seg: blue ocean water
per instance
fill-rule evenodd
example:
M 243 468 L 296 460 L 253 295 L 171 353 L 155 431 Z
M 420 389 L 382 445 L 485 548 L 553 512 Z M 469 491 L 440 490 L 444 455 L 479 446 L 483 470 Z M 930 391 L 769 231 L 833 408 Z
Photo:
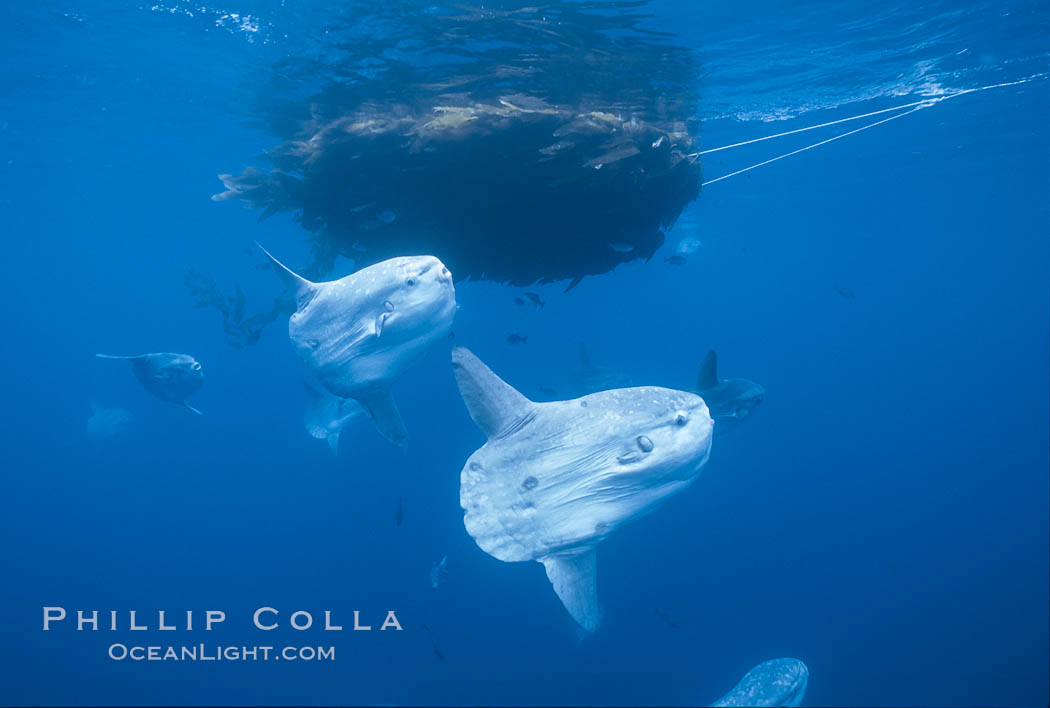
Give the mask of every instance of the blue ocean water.
M 1048 461 L 1050 329 L 1050 148 L 1045 117 L 1050 109 L 1050 10 L 1041 2 L 805 3 L 652 2 L 650 25 L 673 32 L 700 56 L 701 142 L 713 147 L 987 85 L 1028 81 L 941 101 L 912 115 L 708 186 L 684 213 L 657 257 L 580 283 L 535 286 L 546 307 L 522 308 L 512 301 L 523 290 L 486 282 L 457 284 L 456 337 L 526 395 L 568 390 L 582 340 L 596 362 L 623 370 L 637 383 L 689 388 L 705 351 L 718 349 L 721 374 L 760 381 L 768 393 L 751 419 L 714 442 L 711 461 L 691 488 L 603 542 L 598 558 L 604 627 L 581 639 L 536 563 L 502 563 L 482 552 L 463 528 L 459 469 L 483 440 L 459 398 L 444 347 L 435 350 L 394 388 L 414 444 L 399 451 L 363 424 L 345 432 L 338 458 L 302 431 L 303 396 L 282 322 L 269 327 L 256 345 L 236 350 L 224 340 L 216 312 L 194 308 L 182 280 L 188 267 L 243 285 L 250 302 L 266 305 L 280 292 L 272 273 L 257 270 L 256 240 L 294 264 L 307 260 L 305 232 L 286 214 L 257 223 L 254 213 L 208 200 L 220 187 L 216 173 L 240 171 L 277 141 L 255 108 L 268 72 L 284 58 L 321 52 L 334 15 L 328 4 L 271 0 L 247 4 L 56 2 L 0 6 L 6 61 L 0 64 L 0 213 L 5 249 L 2 546 L 0 704 L 509 704 L 708 705 L 760 661 L 784 655 L 804 660 L 812 673 L 804 705 L 1046 705 L 1048 701 Z M 336 662 L 131 662 L 106 657 L 114 638 L 129 643 L 336 645 Z M 212 632 L 76 632 L 70 622 L 41 632 L 43 606 L 90 610 L 225 610 L 228 621 Z M 124 369 L 93 354 L 188 351 L 204 364 L 206 384 L 193 401 L 202 418 L 149 396 Z M 836 135 L 841 126 L 707 156 L 707 180 Z M 362 633 L 288 630 L 290 612 L 327 610 L 349 628 L 355 608 L 375 626 L 394 608 L 405 630 Z M 130 420 L 121 435 L 98 445 L 85 432 L 92 405 L 126 409 Z M 264 635 L 251 627 L 251 613 L 264 605 L 281 610 L 282 628 Z M 679 267 L 664 261 L 686 237 L 703 244 Z M 432 589 L 429 569 L 447 554 L 447 575 Z M 507 346 L 512 332 L 528 336 L 525 346 Z

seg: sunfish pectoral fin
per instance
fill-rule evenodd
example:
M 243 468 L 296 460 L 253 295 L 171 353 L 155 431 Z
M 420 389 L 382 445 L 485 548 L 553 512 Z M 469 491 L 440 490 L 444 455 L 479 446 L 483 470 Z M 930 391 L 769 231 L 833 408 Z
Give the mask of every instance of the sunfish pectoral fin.
M 184 401 L 183 406 L 190 411 L 199 416 L 204 415 L 201 411 L 190 405 Z
M 530 417 L 536 405 L 493 373 L 485 364 L 466 348 L 457 346 L 452 350 L 452 362 L 456 380 L 470 416 L 482 431 L 490 438 L 499 436 Z
M 271 262 L 274 266 L 274 270 L 284 283 L 294 289 L 299 300 L 311 295 L 316 291 L 316 284 L 304 278 L 293 271 L 278 260 L 263 247 L 258 243 L 256 244 Z
M 545 567 L 547 575 L 556 593 L 569 613 L 580 626 L 589 632 L 594 632 L 601 623 L 601 612 L 598 604 L 596 582 L 596 554 L 594 548 L 571 554 L 563 554 L 547 556 L 539 559 Z
M 392 442 L 403 447 L 409 444 L 409 435 L 399 412 L 389 390 L 372 393 L 357 399 L 368 411 L 376 427 L 382 435 Z
M 697 381 L 697 388 L 700 390 L 705 390 L 713 388 L 718 385 L 717 370 L 717 362 L 715 350 L 711 349 L 708 352 L 702 362 L 698 372 Z

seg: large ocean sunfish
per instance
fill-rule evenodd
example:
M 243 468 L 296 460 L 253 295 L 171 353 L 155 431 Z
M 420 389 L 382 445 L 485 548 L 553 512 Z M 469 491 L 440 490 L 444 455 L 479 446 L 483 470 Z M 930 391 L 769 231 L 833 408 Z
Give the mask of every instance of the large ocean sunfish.
M 809 670 L 801 660 L 790 658 L 782 658 L 764 662 L 751 669 L 735 687 L 712 705 L 714 707 L 736 707 L 740 706 L 759 707 L 798 707 L 803 699 L 808 682 Z
M 397 257 L 369 266 L 338 280 L 314 283 L 291 271 L 263 249 L 274 264 L 276 272 L 293 288 L 297 301 L 297 310 L 289 319 L 289 336 L 297 352 L 313 377 L 328 391 L 339 398 L 352 398 L 362 404 L 381 433 L 396 444 L 408 444 L 408 434 L 391 395 L 391 384 L 404 370 L 421 359 L 432 344 L 447 340 L 456 310 L 455 295 L 451 274 L 441 261 L 432 256 Z
M 135 356 L 119 356 L 96 354 L 98 358 L 127 360 L 131 362 L 132 371 L 146 389 L 161 399 L 182 405 L 199 416 L 201 412 L 187 403 L 185 399 L 202 387 L 204 380 L 203 372 L 200 364 L 190 355 L 174 353 L 149 353 Z
M 703 399 L 691 393 L 656 387 L 625 388 L 594 393 L 574 400 L 539 403 L 530 400 L 503 381 L 466 348 L 456 347 L 452 355 L 455 377 L 471 417 L 489 440 L 469 457 L 461 473 L 460 498 L 466 529 L 481 549 L 501 561 L 541 561 L 557 595 L 576 622 L 587 631 L 594 631 L 601 622 L 596 587 L 596 546 L 623 523 L 647 513 L 694 481 L 710 454 L 713 424 Z
M 765 389 L 757 383 L 742 378 L 728 379 L 719 379 L 717 372 L 717 358 L 714 349 L 708 351 L 698 371 L 696 386 L 697 393 L 702 396 L 709 407 L 712 417 L 717 423 L 732 424 L 738 423 L 748 416 L 764 399 Z

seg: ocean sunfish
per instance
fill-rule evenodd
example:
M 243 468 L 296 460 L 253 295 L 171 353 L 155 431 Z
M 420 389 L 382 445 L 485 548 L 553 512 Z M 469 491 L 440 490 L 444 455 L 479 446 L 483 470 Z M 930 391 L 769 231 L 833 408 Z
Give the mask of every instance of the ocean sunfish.
M 200 389 L 205 381 L 201 366 L 191 355 L 172 353 L 149 353 L 135 356 L 116 356 L 97 353 L 98 358 L 128 360 L 131 364 L 133 373 L 147 390 L 163 400 L 179 404 L 201 416 L 200 411 L 186 403 L 185 399 Z
M 699 368 L 696 385 L 696 392 L 707 402 L 712 418 L 719 423 L 738 423 L 748 416 L 764 400 L 765 390 L 761 385 L 745 379 L 719 379 L 717 373 L 717 360 L 715 350 L 708 351 Z
M 86 431 L 88 438 L 96 442 L 101 442 L 119 436 L 127 430 L 131 422 L 131 415 L 127 410 L 120 408 L 108 408 L 92 403 L 91 408 L 91 414 L 86 423 Z
M 447 574 L 447 555 L 444 555 L 440 561 L 432 565 L 430 572 L 430 583 L 432 589 L 438 589 L 444 576 Z
M 751 669 L 735 687 L 712 705 L 714 707 L 735 707 L 739 706 L 758 707 L 799 706 L 804 696 L 808 681 L 808 668 L 801 660 L 790 658 L 781 658 L 764 662 Z
M 573 371 L 571 375 L 574 391 L 579 396 L 615 388 L 626 388 L 632 385 L 631 378 L 624 373 L 610 367 L 596 365 L 592 363 L 586 344 L 580 342 L 580 367 Z
M 342 399 L 317 386 L 304 381 L 304 386 L 307 396 L 307 406 L 304 416 L 304 426 L 308 434 L 317 439 L 326 440 L 333 454 L 337 456 L 340 435 L 343 429 L 355 418 L 365 413 L 363 407 L 353 399 Z
M 572 401 L 532 402 L 502 380 L 466 348 L 455 347 L 452 356 L 455 377 L 470 416 L 489 440 L 469 457 L 462 470 L 460 496 L 466 529 L 481 549 L 501 561 L 539 561 L 567 611 L 584 630 L 594 631 L 601 622 L 596 587 L 596 546 L 622 524 L 654 510 L 662 502 L 694 481 L 710 454 L 713 424 L 703 399 L 691 393 L 656 387 L 638 387 L 597 392 Z
M 397 257 L 369 266 L 338 280 L 314 283 L 291 271 L 263 249 L 274 265 L 279 276 L 294 289 L 298 308 L 289 319 L 289 338 L 312 376 L 330 393 L 338 397 L 355 399 L 367 410 L 379 431 L 393 443 L 407 445 L 408 435 L 391 394 L 391 384 L 407 368 L 422 358 L 431 345 L 448 339 L 456 309 L 455 296 L 451 274 L 441 261 L 432 256 Z

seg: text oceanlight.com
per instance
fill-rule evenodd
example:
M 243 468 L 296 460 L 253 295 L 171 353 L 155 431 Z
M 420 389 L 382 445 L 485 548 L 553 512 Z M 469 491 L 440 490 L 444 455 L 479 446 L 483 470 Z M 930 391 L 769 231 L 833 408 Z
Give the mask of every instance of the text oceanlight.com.
M 110 659 L 118 661 L 128 660 L 137 661 L 335 661 L 335 646 L 287 646 L 278 648 L 273 646 L 216 646 L 210 647 L 204 644 L 173 646 L 145 646 L 116 643 L 109 646 L 108 655 Z

